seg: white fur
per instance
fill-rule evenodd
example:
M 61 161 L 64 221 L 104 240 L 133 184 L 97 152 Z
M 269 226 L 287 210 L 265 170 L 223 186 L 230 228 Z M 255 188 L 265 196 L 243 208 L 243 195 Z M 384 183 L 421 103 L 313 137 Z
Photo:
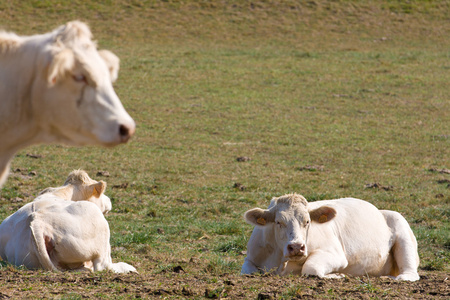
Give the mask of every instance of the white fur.
M 5 219 L 0 225 L 0 257 L 5 261 L 18 266 L 22 265 L 30 269 L 44 269 L 52 271 L 77 270 L 89 270 L 93 271 L 110 270 L 118 273 L 137 272 L 134 267 L 125 263 L 112 263 L 110 244 L 110 233 L 108 223 L 103 215 L 111 209 L 111 203 L 109 198 L 103 194 L 106 184 L 90 179 L 84 171 L 75 171 L 76 175 L 83 175 L 75 178 L 86 178 L 84 181 L 73 180 L 58 188 L 49 188 L 45 190 L 32 202 L 25 205 L 15 213 Z
M 117 78 L 119 63 L 118 57 L 106 50 L 97 51 L 96 45 L 91 39 L 92 35 L 86 24 L 75 20 L 49 33 L 24 37 L 0 31 L 0 187 L 6 179 L 11 159 L 18 150 L 27 146 L 38 143 L 63 143 L 73 145 L 98 145 L 111 146 L 126 142 L 135 130 L 135 123 L 125 110 L 113 88 L 112 83 Z
M 272 200 L 268 210 L 252 209 L 245 214 L 246 221 L 255 226 L 247 246 L 247 256 L 242 267 L 241 274 L 247 274 L 271 271 L 281 275 L 294 274 L 316 275 L 322 277 L 340 278 L 345 274 L 355 276 L 390 276 L 396 279 L 414 281 L 420 279 L 417 271 L 419 260 L 416 239 L 407 222 L 399 213 L 391 211 L 381 211 L 371 204 L 365 201 L 352 198 L 318 201 L 305 204 L 301 202 L 286 203 L 278 201 L 280 197 Z M 293 243 L 305 243 L 304 255 L 289 256 L 288 245 Z M 293 194 L 282 196 L 295 198 L 302 196 Z M 311 215 L 311 222 L 308 229 L 306 223 Z M 275 224 L 282 219 L 282 226 Z M 326 212 L 336 212 L 329 214 L 325 217 Z

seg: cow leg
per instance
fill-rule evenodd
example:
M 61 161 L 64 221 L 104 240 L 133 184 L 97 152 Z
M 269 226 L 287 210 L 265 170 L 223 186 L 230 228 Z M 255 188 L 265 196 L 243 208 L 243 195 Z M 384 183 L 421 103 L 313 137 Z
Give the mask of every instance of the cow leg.
M 135 272 L 137 273 L 136 269 L 132 266 L 126 263 L 122 262 L 116 263 L 112 263 L 111 256 L 103 258 L 99 258 L 93 261 L 94 269 L 94 271 L 110 270 L 116 273 L 124 273 Z
M 258 267 L 251 261 L 247 258 L 246 257 L 243 265 L 241 269 L 241 275 L 249 274 L 258 273 L 259 271 Z
M 420 278 L 417 272 L 417 268 L 419 264 L 419 259 L 417 251 L 417 242 L 412 232 L 406 232 L 407 236 L 403 236 L 399 238 L 397 238 L 393 248 L 394 258 L 397 264 L 400 274 L 394 279 L 400 280 L 415 281 L 420 279 Z
M 94 270 L 92 261 L 85 261 L 87 262 L 79 263 L 70 263 L 62 265 L 60 265 L 61 268 L 65 270 L 79 272 L 93 272 Z
M 101 256 L 92 261 L 93 265 L 94 272 L 99 271 L 108 270 L 112 269 L 111 264 L 112 266 L 111 258 L 109 257 Z
M 92 263 L 93 263 L 94 271 L 109 270 L 110 270 L 116 273 L 122 273 L 135 272 L 137 273 L 136 269 L 132 266 L 126 263 L 122 262 L 116 263 L 112 263 L 111 252 L 111 250 L 109 240 L 106 243 L 105 251 L 104 255 L 102 255 L 96 259 L 94 259 Z
M 288 261 L 283 263 L 282 263 L 278 269 L 277 272 L 280 276 L 283 276 L 291 274 L 298 275 L 296 274 L 301 274 L 302 270 L 302 265 L 304 265 L 300 262 L 292 261 Z
M 94 271 L 111 270 L 113 270 L 112 264 L 111 251 L 109 239 L 109 235 L 106 240 L 105 239 L 102 253 L 97 258 L 92 261 L 93 265 Z
M 90 272 L 94 272 L 93 265 L 94 264 L 91 261 L 87 262 L 83 263 L 83 264 L 80 268 L 74 269 L 71 271 L 87 272 L 92 273 Z
M 343 253 L 339 254 L 335 252 L 328 252 L 321 250 L 316 250 L 309 255 L 306 261 L 303 266 L 301 274 L 304 275 L 313 275 L 318 276 L 324 278 L 340 278 L 345 277 L 341 274 L 334 274 L 345 268 L 349 264 Z
M 402 215 L 393 211 L 381 211 L 385 218 L 388 225 L 391 229 L 394 237 L 393 250 L 394 259 L 399 269 L 399 275 L 393 278 L 399 280 L 415 281 L 420 279 L 417 270 L 419 263 L 419 258 L 417 248 L 417 241 L 409 225 Z
M 132 266 L 128 264 L 123 262 L 118 262 L 120 263 L 113 263 L 112 266 L 112 270 L 116 273 L 127 273 L 132 272 L 137 273 L 137 270 Z

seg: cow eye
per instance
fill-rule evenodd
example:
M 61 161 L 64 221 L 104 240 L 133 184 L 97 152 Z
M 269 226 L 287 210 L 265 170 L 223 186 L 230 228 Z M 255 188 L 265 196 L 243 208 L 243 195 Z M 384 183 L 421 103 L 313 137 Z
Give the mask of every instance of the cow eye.
M 310 223 L 309 219 L 307 222 L 306 220 L 306 225 L 309 225 Z
M 84 75 L 80 74 L 81 75 L 73 75 L 73 79 L 77 82 L 82 82 L 86 83 L 87 81 L 86 82 L 86 77 Z

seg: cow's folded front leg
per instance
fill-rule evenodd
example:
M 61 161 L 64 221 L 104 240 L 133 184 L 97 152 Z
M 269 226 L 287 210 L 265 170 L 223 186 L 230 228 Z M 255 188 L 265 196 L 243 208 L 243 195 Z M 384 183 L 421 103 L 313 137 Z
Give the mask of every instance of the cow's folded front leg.
M 126 263 L 122 262 L 116 263 L 112 263 L 112 260 L 109 254 L 110 252 L 109 250 L 105 255 L 93 260 L 93 266 L 95 271 L 109 270 L 114 272 L 117 273 L 126 273 L 133 272 L 137 273 L 137 270 L 132 266 Z
M 277 270 L 277 274 L 281 275 L 279 276 L 284 276 L 292 274 L 296 275 L 301 274 L 302 274 L 303 264 L 305 261 L 304 259 L 300 261 L 290 261 L 288 260 L 283 262 Z
M 111 267 L 112 267 L 111 269 L 116 273 L 130 273 L 128 272 L 138 273 L 136 269 L 132 266 L 128 264 L 123 262 L 118 262 L 120 263 L 113 263 Z
M 278 267 L 274 273 L 280 275 L 280 276 L 284 276 L 287 275 L 286 270 L 286 268 L 288 263 L 289 262 L 285 261 L 284 262 L 283 261 L 279 267 Z
M 343 278 L 342 274 L 337 274 L 347 266 L 348 262 L 344 254 L 340 255 L 336 253 L 332 253 L 320 250 L 316 250 L 308 256 L 308 258 L 303 266 L 301 273 L 303 275 L 313 275 L 318 276 L 322 278 Z
M 257 273 L 261 272 L 260 271 L 260 269 L 251 261 L 247 258 L 246 258 L 243 265 L 241 269 L 241 275 Z
M 334 279 L 341 279 L 345 277 L 345 275 L 341 273 L 330 273 L 332 274 L 328 274 L 324 276 L 323 277 L 323 278 Z

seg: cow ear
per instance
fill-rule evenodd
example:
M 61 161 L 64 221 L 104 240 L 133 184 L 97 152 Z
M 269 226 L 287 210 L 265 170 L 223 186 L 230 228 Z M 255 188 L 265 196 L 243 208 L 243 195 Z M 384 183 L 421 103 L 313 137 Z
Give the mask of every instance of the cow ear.
M 93 184 L 89 187 L 92 187 L 92 196 L 99 198 L 104 192 L 106 188 L 106 183 L 104 181 L 100 181 L 100 182 Z
M 74 54 L 72 50 L 66 48 L 61 51 L 53 57 L 53 59 L 48 68 L 47 82 L 51 85 L 53 85 L 62 78 L 70 71 L 74 68 L 75 64 L 75 58 Z
M 99 50 L 98 52 L 101 57 L 105 62 L 107 66 L 110 73 L 112 83 L 116 81 L 118 77 L 119 66 L 120 62 L 119 58 L 114 54 L 111 52 L 107 50 Z
M 322 223 L 323 223 L 327 222 L 331 220 L 335 217 L 337 212 L 334 208 L 326 206 L 322 206 L 309 212 L 311 220 L 315 222 Z
M 269 223 L 273 223 L 274 221 L 274 213 L 269 210 L 264 210 L 259 208 L 256 208 L 249 210 L 244 214 L 244 218 L 248 224 L 256 226 L 264 226 L 268 224 Z

